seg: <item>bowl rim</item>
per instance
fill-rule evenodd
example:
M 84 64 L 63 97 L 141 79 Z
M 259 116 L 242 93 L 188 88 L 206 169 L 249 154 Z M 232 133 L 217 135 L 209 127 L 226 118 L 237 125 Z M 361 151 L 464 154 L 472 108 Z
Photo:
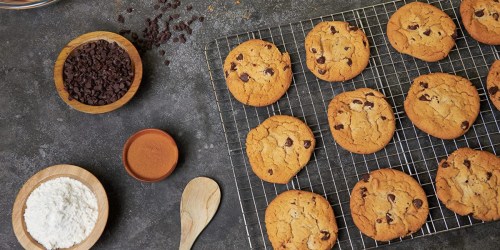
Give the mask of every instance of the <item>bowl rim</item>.
M 42 1 L 38 1 L 26 3 L 20 4 L 22 3 L 14 3 L 0 2 L 0 9 L 7 9 L 20 10 L 36 8 L 45 6 L 56 2 L 60 0 L 40 0 Z
M 116 33 L 104 31 L 96 31 L 84 34 L 70 41 L 61 51 L 55 63 L 54 70 L 54 80 L 57 91 L 59 95 L 66 104 L 79 111 L 91 114 L 100 114 L 113 111 L 128 103 L 136 93 L 142 81 L 143 67 L 139 53 L 133 44 L 126 38 Z M 75 99 L 69 100 L 69 95 L 64 86 L 63 74 L 64 64 L 67 58 L 71 53 L 75 49 L 86 43 L 99 40 L 105 40 L 109 42 L 115 42 L 126 51 L 130 58 L 134 73 L 134 79 L 126 94 L 116 101 L 112 103 L 100 106 L 87 105 L 76 100 Z

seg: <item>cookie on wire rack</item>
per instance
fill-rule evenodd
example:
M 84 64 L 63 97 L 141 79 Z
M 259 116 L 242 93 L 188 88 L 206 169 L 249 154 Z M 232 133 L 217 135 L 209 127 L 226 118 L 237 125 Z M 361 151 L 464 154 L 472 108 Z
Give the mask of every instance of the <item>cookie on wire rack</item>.
M 498 110 L 500 110 L 500 90 L 499 92 L 500 84 L 500 60 L 496 60 L 492 65 L 490 69 L 489 73 L 487 77 L 487 91 L 489 95 L 491 101 Z
M 491 45 L 500 45 L 500 0 L 463 0 L 460 5 L 460 14 L 465 28 L 472 37 L 479 42 Z

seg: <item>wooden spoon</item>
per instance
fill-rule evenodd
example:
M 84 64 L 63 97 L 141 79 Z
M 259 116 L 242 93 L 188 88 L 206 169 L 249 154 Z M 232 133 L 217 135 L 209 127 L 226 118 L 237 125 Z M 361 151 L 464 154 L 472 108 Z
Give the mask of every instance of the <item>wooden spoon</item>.
M 199 177 L 190 181 L 184 190 L 182 195 L 180 208 L 181 222 L 181 237 L 179 249 L 182 250 L 189 250 L 201 232 L 208 224 L 215 214 L 220 204 L 221 194 L 218 184 L 210 178 L 203 177 Z

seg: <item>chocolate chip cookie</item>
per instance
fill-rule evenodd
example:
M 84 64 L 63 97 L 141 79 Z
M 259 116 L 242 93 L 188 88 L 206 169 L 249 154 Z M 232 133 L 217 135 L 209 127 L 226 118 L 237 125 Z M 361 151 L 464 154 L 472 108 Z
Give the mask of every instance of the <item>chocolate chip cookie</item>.
M 434 62 L 442 59 L 446 57 L 455 44 L 456 34 L 456 26 L 451 18 L 441 10 L 429 4 L 418 2 L 413 2 L 403 6 L 392 15 L 387 25 L 387 31 L 388 39 L 392 46 L 400 53 L 407 54 L 427 62 Z
M 473 124 L 479 114 L 480 101 L 478 93 L 476 89 L 469 80 L 458 76 L 444 73 L 431 73 L 433 74 L 422 75 L 416 78 L 410 88 L 404 104 L 406 113 L 415 126 L 427 133 L 438 138 L 445 139 L 454 139 L 466 133 Z
M 500 86 L 500 60 L 496 60 L 492 65 L 489 72 L 487 79 L 487 90 L 491 101 L 498 110 L 500 110 L 500 94 L 499 90 Z
M 362 154 L 368 154 L 376 152 L 382 149 L 389 143 L 393 136 L 395 129 L 395 120 L 393 111 L 383 94 L 375 90 L 367 88 L 362 88 L 354 91 L 346 92 L 337 95 L 330 103 L 328 109 L 328 117 L 330 129 L 335 140 L 341 147 L 351 152 Z
M 424 224 L 429 213 L 429 209 L 426 195 L 420 184 L 410 176 L 400 171 L 389 169 L 380 169 L 372 172 L 363 176 L 361 180 L 356 184 L 352 191 L 350 201 L 350 208 L 352 217 L 355 224 L 362 233 L 378 241 L 388 241 L 399 237 L 403 237 L 411 234 L 419 230 Z
M 493 45 L 500 45 L 500 22 L 499 18 L 500 14 L 500 0 L 462 0 L 460 7 L 460 14 L 465 28 L 474 39 L 482 43 Z
M 353 78 L 360 74 L 368 65 L 370 53 L 369 44 L 365 33 L 359 28 L 346 22 L 334 21 L 322 22 L 316 25 L 308 34 L 305 40 L 306 58 L 307 67 L 314 75 L 323 80 L 331 82 L 338 81 L 345 81 Z
M 300 120 L 291 116 L 277 115 L 269 118 L 248 133 L 246 141 L 246 150 L 253 172 L 260 178 L 265 181 L 273 183 L 284 184 L 288 183 L 292 177 L 296 175 L 308 162 L 315 148 L 315 138 L 310 128 Z
M 274 44 L 261 40 L 254 39 L 245 42 L 239 45 L 231 51 L 226 58 L 223 69 L 224 69 L 227 85 L 233 96 L 239 101 L 247 105 L 260 107 L 269 105 L 280 99 L 286 92 L 291 84 L 292 78 L 291 61 L 288 53 L 281 53 Z
M 275 198 L 269 205 L 265 213 L 265 221 L 268 237 L 272 245 L 273 249 L 293 249 L 328 250 L 332 248 L 337 238 L 338 230 L 333 210 L 328 201 L 320 195 L 311 192 L 295 190 L 291 190 L 282 193 Z
M 444 203 L 447 208 L 460 215 L 472 215 L 474 218 L 485 221 L 500 220 L 500 158 L 486 151 L 475 150 L 468 148 L 460 148 L 439 163 L 436 179 L 436 190 L 438 198 Z

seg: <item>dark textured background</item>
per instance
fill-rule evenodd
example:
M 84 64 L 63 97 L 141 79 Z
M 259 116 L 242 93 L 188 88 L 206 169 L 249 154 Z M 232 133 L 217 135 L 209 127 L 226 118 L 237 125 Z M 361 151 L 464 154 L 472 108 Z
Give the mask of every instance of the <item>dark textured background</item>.
M 11 210 L 16 194 L 26 180 L 38 171 L 50 165 L 69 163 L 84 167 L 97 176 L 103 184 L 109 196 L 110 213 L 106 230 L 95 246 L 96 249 L 177 249 L 180 236 L 179 203 L 182 190 L 189 180 L 197 176 L 210 176 L 221 185 L 223 197 L 219 212 L 195 244 L 194 249 L 239 249 L 248 247 L 233 177 L 203 53 L 204 44 L 221 35 L 301 20 L 381 2 L 384 1 L 278 0 L 274 1 L 258 0 L 215 0 L 183 1 L 182 11 L 189 1 L 195 6 L 191 13 L 206 16 L 206 23 L 194 25 L 194 33 L 185 45 L 165 47 L 172 61 L 169 67 L 162 65 L 163 60 L 156 51 L 143 54 L 144 78 L 138 93 L 129 104 L 116 111 L 101 115 L 88 115 L 71 109 L 60 99 L 55 90 L 52 75 L 53 64 L 59 52 L 67 42 L 81 34 L 98 30 L 117 31 L 123 27 L 114 20 L 129 6 L 135 8 L 133 19 L 127 19 L 127 25 L 139 30 L 146 14 L 153 10 L 152 0 L 135 1 L 63 0 L 61 2 L 41 9 L 22 11 L 0 10 L 0 249 L 20 249 L 11 227 Z M 177 140 L 181 154 L 179 165 L 171 177 L 159 183 L 140 183 L 126 174 L 121 162 L 122 146 L 128 137 L 138 130 L 150 127 L 164 129 Z M 496 222 L 395 244 L 394 248 L 421 249 L 425 248 L 442 249 L 494 249 L 500 239 L 500 222 Z

